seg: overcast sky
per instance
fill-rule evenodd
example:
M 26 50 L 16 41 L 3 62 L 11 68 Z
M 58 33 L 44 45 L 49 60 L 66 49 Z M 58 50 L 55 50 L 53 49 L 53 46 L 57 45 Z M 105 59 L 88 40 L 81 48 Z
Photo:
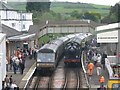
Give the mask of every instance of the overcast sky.
M 102 5 L 110 5 L 111 6 L 112 5 L 113 6 L 120 1 L 120 0 L 49 0 L 52 1 L 59 1 L 63 2 L 64 1 L 73 2 L 77 2 L 90 3 Z M 29 1 L 36 2 L 41 2 L 50 1 L 48 0 L 31 0 Z M 16 2 L 14 1 L 19 2 L 26 2 L 28 0 L 6 0 L 9 1 L 11 1 L 14 2 L 12 1 Z M 2 0 L 0 0 L 0 1 L 1 1 Z M 3 1 L 4 1 L 5 0 L 3 0 Z

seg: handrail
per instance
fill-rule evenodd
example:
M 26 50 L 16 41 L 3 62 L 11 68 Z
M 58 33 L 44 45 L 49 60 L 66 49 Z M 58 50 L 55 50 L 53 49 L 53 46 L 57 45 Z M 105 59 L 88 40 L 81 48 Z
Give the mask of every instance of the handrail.
M 107 69 L 109 74 L 109 78 L 113 76 L 113 72 L 112 68 L 110 64 L 110 62 L 106 57 L 105 60 L 105 65 Z
M 85 67 L 83 61 L 84 57 L 83 59 L 84 52 L 82 52 L 81 62 L 82 64 L 82 68 L 85 76 L 86 82 L 88 87 L 90 87 L 89 83 L 88 82 L 87 73 L 85 69 Z

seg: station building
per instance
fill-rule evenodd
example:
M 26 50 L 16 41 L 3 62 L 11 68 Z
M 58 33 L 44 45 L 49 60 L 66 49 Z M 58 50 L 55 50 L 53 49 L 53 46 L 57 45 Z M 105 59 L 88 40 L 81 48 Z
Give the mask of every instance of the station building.
M 101 49 L 102 47 L 101 51 L 102 53 L 106 51 L 108 55 L 108 59 L 109 59 L 111 64 L 113 64 L 120 63 L 120 23 L 112 23 L 114 24 L 102 25 L 104 26 L 99 26 L 96 28 L 97 36 L 97 43 L 100 43 L 101 45 Z

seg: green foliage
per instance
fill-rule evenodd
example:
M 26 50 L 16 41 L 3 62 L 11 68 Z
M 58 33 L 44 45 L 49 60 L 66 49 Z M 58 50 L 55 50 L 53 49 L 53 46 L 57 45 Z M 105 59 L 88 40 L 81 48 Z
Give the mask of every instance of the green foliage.
M 71 13 L 71 17 L 73 17 L 77 19 L 80 19 L 82 15 L 83 14 L 81 14 L 76 10 Z
M 87 12 L 87 10 L 84 10 L 83 13 L 79 13 L 77 10 L 75 10 L 71 13 L 71 17 L 75 18 L 75 19 L 89 19 L 96 22 L 100 22 L 101 19 L 101 14 L 100 13 L 91 12 L 91 13 Z M 85 11 L 86 11 L 86 12 Z
M 102 22 L 105 23 L 111 23 L 120 22 L 120 4 L 118 3 L 116 4 L 114 4 L 116 5 L 111 7 L 109 15 L 102 19 Z
M 110 21 L 115 21 L 114 16 L 115 18 L 116 13 L 110 12 L 112 13 L 110 17 L 110 14 L 109 16 L 110 6 L 99 5 L 91 4 L 81 3 L 77 2 L 79 3 L 63 2 L 35 2 L 11 2 L 7 4 L 11 5 L 14 8 L 20 10 L 25 10 L 23 11 L 27 10 L 28 12 L 32 12 L 33 14 L 33 22 L 36 23 L 41 22 L 39 21 L 50 20 L 67 20 L 82 19 L 86 19 L 84 18 L 88 19 L 90 18 L 90 19 L 95 21 L 100 22 L 101 18 L 104 20 L 107 20 L 103 18 L 107 16 L 108 14 L 110 19 L 111 18 L 113 19 Z M 89 17 L 89 18 L 83 16 L 85 15 L 83 14 L 87 15 L 85 14 L 86 12 Z M 112 11 L 116 10 L 115 9 L 114 7 Z M 51 0 L 46 0 L 49 1 Z
M 60 12 L 61 14 L 66 16 L 67 13 L 67 15 L 70 14 L 70 16 L 73 11 L 79 11 L 77 12 L 82 14 L 86 12 L 94 12 L 102 14 L 101 15 L 101 17 L 103 17 L 109 14 L 110 8 L 110 6 L 99 5 L 89 4 L 81 3 L 77 3 L 63 2 L 53 2 L 52 1 L 50 10 L 52 10 L 57 13 Z

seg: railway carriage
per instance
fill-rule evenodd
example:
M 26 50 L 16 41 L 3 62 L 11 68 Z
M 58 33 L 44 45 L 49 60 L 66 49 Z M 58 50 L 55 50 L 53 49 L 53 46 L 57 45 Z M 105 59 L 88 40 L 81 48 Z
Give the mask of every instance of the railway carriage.
M 62 54 L 63 46 L 63 42 L 61 41 L 55 41 L 54 40 L 54 44 L 53 41 L 48 44 L 46 44 L 41 48 L 40 49 L 37 53 L 37 69 L 44 69 L 42 68 L 46 69 L 49 68 L 50 69 L 54 69 L 56 66 L 59 59 Z
M 62 37 L 52 41 L 47 44 L 46 44 L 42 47 L 41 47 L 39 51 L 38 49 L 37 56 L 37 61 L 36 66 L 38 70 L 41 69 L 50 69 L 54 70 L 55 69 L 60 58 L 63 54 L 64 52 L 64 46 L 69 40 L 75 36 L 76 35 L 71 35 L 73 34 L 69 35 L 65 36 L 67 37 Z

